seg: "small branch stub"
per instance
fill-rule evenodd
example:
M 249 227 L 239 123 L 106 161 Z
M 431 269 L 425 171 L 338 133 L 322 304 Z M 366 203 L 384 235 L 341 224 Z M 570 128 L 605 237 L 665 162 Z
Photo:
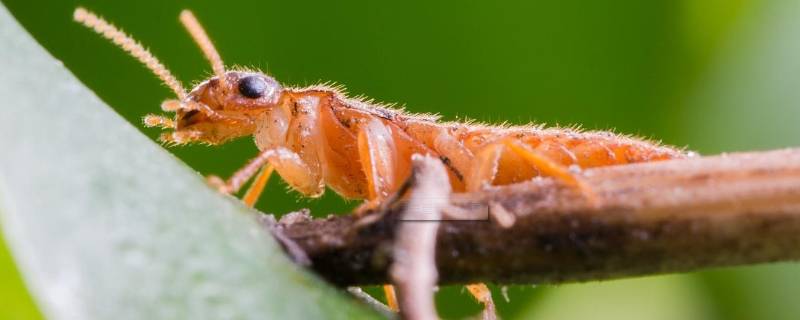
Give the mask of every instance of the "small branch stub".
M 403 319 L 433 320 L 438 318 L 435 307 L 433 294 L 437 279 L 437 271 L 434 259 L 435 255 L 437 232 L 444 208 L 448 205 L 451 191 L 446 170 L 438 159 L 415 155 L 412 159 L 413 172 L 409 187 L 407 204 L 400 217 L 405 223 L 399 224 L 395 243 L 392 251 L 393 263 L 390 269 L 390 277 L 398 290 L 399 310 Z

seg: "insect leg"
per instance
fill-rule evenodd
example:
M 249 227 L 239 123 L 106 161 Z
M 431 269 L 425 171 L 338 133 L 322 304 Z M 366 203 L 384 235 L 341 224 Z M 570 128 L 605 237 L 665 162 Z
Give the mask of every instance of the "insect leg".
M 228 194 L 235 193 L 263 166 L 268 162 L 270 157 L 275 157 L 276 149 L 269 149 L 261 152 L 257 157 L 253 159 L 244 166 L 238 170 L 226 181 L 224 181 L 217 176 L 208 176 L 207 179 L 209 183 L 217 188 L 220 192 Z
M 237 172 L 228 180 L 227 187 L 219 188 L 224 192 L 235 192 L 263 166 L 269 162 L 269 165 L 251 186 L 243 199 L 248 204 L 254 204 L 266 184 L 270 173 L 274 170 L 295 190 L 307 196 L 315 197 L 322 194 L 324 189 L 317 151 L 319 136 L 317 116 L 320 99 L 314 96 L 304 96 L 286 107 L 295 109 L 297 115 L 290 121 L 280 108 L 272 111 L 270 117 L 273 121 L 261 118 L 256 122 L 260 125 L 269 124 L 268 126 L 260 126 L 256 138 L 257 145 L 264 150 L 259 156 Z
M 491 184 L 497 173 L 499 161 L 501 155 L 504 147 L 502 144 L 496 143 L 487 146 L 478 152 L 472 162 L 471 167 L 466 177 L 465 183 L 467 192 L 477 191 Z
M 298 161 L 302 163 L 305 168 L 302 173 L 298 172 L 292 173 L 292 175 L 300 175 L 304 177 L 296 177 L 298 184 L 292 184 L 284 171 L 280 168 L 276 167 L 281 176 L 297 190 L 307 196 L 312 197 L 320 196 L 324 191 L 322 168 L 320 161 L 320 151 L 323 139 L 319 117 L 321 105 L 327 103 L 327 98 L 314 95 L 305 95 L 299 97 L 289 106 L 292 117 L 287 128 L 285 145 L 288 149 L 292 150 Z M 301 180 L 310 184 L 301 184 Z
M 362 167 L 367 179 L 369 194 L 368 200 L 373 203 L 378 203 L 389 196 L 390 192 L 394 190 L 394 178 L 396 162 L 396 150 L 391 133 L 381 121 L 377 119 L 370 119 L 360 127 L 357 139 L 358 143 L 359 157 L 361 161 Z
M 384 294 L 386 298 L 387 302 L 387 306 L 390 310 L 394 312 L 398 312 L 399 310 L 398 303 L 394 286 L 389 284 L 385 284 L 387 285 L 383 285 Z
M 542 175 L 552 177 L 568 185 L 577 189 L 586 196 L 586 199 L 592 204 L 596 203 L 596 196 L 589 186 L 583 181 L 577 177 L 564 166 L 556 162 L 526 145 L 511 139 L 504 139 L 502 142 L 508 149 L 520 156 L 537 169 Z
M 259 198 L 265 187 L 270 177 L 274 170 L 272 166 L 268 164 L 262 168 L 261 172 L 257 175 L 255 179 L 246 192 L 242 199 L 245 204 L 250 207 L 253 207 Z
M 475 284 L 466 285 L 466 287 L 471 294 L 479 303 L 483 304 L 484 308 L 483 314 L 488 315 L 492 318 L 496 318 L 496 314 L 495 307 L 489 288 L 483 283 L 477 283 Z M 486 317 L 484 315 L 484 320 Z
M 269 163 L 291 187 L 300 192 L 307 195 L 312 195 L 321 193 L 321 182 L 318 175 L 313 175 L 310 169 L 302 160 L 299 155 L 285 148 L 279 147 L 274 149 L 268 149 L 261 152 L 258 156 L 236 172 L 225 182 L 214 176 L 209 177 L 209 182 L 217 187 L 222 193 L 234 193 L 238 191 L 246 181 L 253 177 L 260 168 Z
M 448 166 L 454 169 L 461 174 L 466 173 L 470 168 L 471 161 L 473 160 L 474 156 L 471 151 L 449 133 L 445 130 L 441 130 L 434 140 L 434 150 L 442 156 Z
M 359 155 L 363 169 L 367 179 L 369 194 L 368 202 L 361 206 L 358 211 L 362 211 L 378 205 L 388 197 L 393 188 L 396 160 L 395 162 L 396 151 L 393 139 L 391 134 L 384 124 L 377 119 L 370 119 L 360 127 L 357 138 Z M 390 285 L 383 285 L 388 307 L 394 311 L 398 311 L 398 305 L 394 286 Z
M 475 155 L 471 162 L 471 167 L 467 173 L 465 183 L 467 192 L 479 190 L 485 186 L 490 185 L 494 179 L 497 173 L 499 161 L 504 147 L 502 144 L 491 144 L 480 151 Z M 479 302 L 484 305 L 484 314 L 491 315 L 495 315 L 495 309 L 491 293 L 487 286 L 483 283 L 469 284 L 466 287 L 472 296 Z

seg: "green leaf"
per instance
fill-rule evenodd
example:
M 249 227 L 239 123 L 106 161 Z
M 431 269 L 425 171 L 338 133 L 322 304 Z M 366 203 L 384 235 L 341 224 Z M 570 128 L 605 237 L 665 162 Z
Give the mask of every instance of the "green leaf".
M 140 133 L 106 106 L 38 45 L 15 21 L 5 9 L 0 6 L 0 95 L 3 99 L 0 109 L 0 208 L 3 230 L 19 269 L 43 313 L 49 318 L 84 319 L 170 319 L 321 318 L 336 319 L 374 317 L 372 313 L 290 262 L 273 240 L 255 221 L 256 213 L 233 199 L 219 195 L 205 185 L 203 178 Z

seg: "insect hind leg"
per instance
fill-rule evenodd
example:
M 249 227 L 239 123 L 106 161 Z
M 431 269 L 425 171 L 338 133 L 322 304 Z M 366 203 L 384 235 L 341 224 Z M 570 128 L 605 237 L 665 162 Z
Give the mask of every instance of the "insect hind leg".
M 573 173 L 565 166 L 555 161 L 543 154 L 524 144 L 512 139 L 504 139 L 501 143 L 507 148 L 522 158 L 537 169 L 541 175 L 551 177 L 558 180 L 566 185 L 576 189 L 584 196 L 590 205 L 595 206 L 598 202 L 597 196 L 593 190 L 581 179 Z
M 496 319 L 496 309 L 489 289 L 486 284 L 482 283 L 476 283 L 472 284 L 466 285 L 466 288 L 475 299 L 485 307 L 483 313 L 484 315 L 483 319 Z

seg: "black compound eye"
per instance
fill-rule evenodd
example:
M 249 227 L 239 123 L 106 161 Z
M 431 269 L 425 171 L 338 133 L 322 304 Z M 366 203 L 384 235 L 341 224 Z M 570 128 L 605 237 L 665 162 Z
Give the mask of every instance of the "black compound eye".
M 238 87 L 239 91 L 243 96 L 254 99 L 262 97 L 267 89 L 268 85 L 266 81 L 262 77 L 253 75 L 254 76 L 248 76 L 241 79 L 239 81 Z

